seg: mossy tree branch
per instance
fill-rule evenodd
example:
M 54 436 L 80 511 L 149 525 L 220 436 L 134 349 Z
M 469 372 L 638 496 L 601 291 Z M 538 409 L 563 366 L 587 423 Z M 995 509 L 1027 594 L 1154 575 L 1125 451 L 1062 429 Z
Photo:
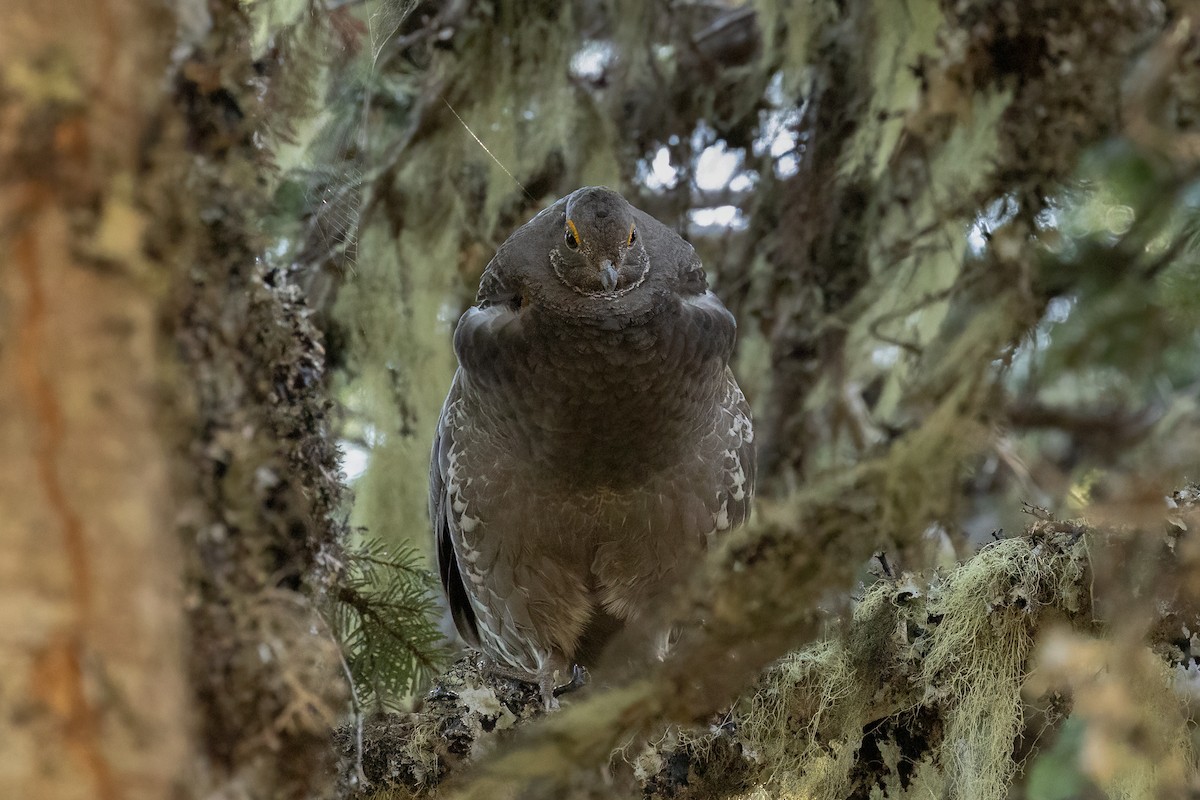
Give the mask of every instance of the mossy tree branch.
M 465 796 L 585 796 L 590 779 L 550 780 L 555 767 L 569 773 L 577 759 L 611 760 L 615 797 L 637 788 L 645 798 L 711 798 L 747 796 L 755 786 L 825 798 L 852 796 L 878 786 L 897 795 L 916 784 L 982 797 L 1002 797 L 1018 762 L 1012 758 L 1030 702 L 1051 708 L 1041 725 L 1057 726 L 1070 712 L 1073 676 L 1051 656 L 1051 671 L 1027 688 L 1038 642 L 1076 647 L 1108 631 L 1121 620 L 1099 618 L 1091 600 L 1097 578 L 1093 564 L 1112 558 L 1138 536 L 1148 540 L 1156 559 L 1179 549 L 1181 528 L 1200 524 L 1195 486 L 1176 493 L 1178 510 L 1136 533 L 1124 527 L 1073 520 L 1036 519 L 1020 535 L 997 541 L 950 571 L 883 575 L 859 598 L 852 616 L 819 642 L 788 655 L 766 671 L 748 694 L 698 729 L 685 723 L 647 741 L 633 735 L 641 718 L 674 713 L 664 694 L 666 679 L 654 676 L 621 689 L 571 701 L 563 711 L 545 720 L 536 689 L 521 683 L 483 676 L 471 657 L 454 664 L 416 713 L 377 718 L 367 728 L 366 773 L 372 785 L 359 789 L 361 796 L 422 797 L 466 767 Z M 1161 604 L 1147 628 L 1151 633 L 1127 644 L 1131 650 L 1157 654 L 1157 668 L 1141 666 L 1161 693 L 1170 693 L 1164 669 L 1190 663 L 1191 652 L 1177 647 L 1194 617 L 1195 596 L 1189 604 Z M 1134 742 L 1134 762 L 1181 757 L 1169 736 L 1162 751 Z M 1161 578 L 1171 583 L 1192 573 L 1192 558 L 1170 556 Z M 1157 788 L 1167 791 L 1183 772 L 1169 772 Z M 475 771 L 465 762 L 496 749 Z M 533 737 L 511 730 L 536 721 Z M 347 758 L 354 750 L 346 737 L 340 747 Z M 596 726 L 615 735 L 595 737 Z M 1182 719 L 1173 736 L 1186 734 Z M 946 752 L 943 742 L 959 743 Z

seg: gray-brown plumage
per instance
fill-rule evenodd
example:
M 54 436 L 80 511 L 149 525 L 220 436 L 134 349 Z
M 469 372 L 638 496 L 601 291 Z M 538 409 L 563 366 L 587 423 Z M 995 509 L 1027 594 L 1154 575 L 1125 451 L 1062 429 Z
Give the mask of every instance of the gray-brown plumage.
M 483 274 L 476 303 L 459 321 L 453 342 L 460 363 L 439 421 L 432 454 L 430 501 L 441 578 L 459 634 L 506 671 L 538 682 L 548 702 L 555 680 L 567 677 L 588 624 L 599 617 L 632 622 L 643 619 L 687 577 L 710 537 L 747 519 L 754 485 L 754 448 L 749 408 L 728 366 L 735 339 L 735 319 L 707 287 L 704 271 L 692 247 L 669 229 L 606 188 L 588 186 L 539 213 L 503 244 Z

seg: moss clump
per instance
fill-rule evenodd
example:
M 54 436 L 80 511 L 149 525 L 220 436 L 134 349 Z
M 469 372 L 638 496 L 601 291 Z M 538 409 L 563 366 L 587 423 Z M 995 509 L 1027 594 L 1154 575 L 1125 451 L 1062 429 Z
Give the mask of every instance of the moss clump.
M 1087 557 L 1082 533 L 1063 530 L 1050 534 L 997 541 L 954 570 L 923 583 L 911 578 L 878 581 L 862 596 L 849 623 L 826 640 L 784 658 L 764 678 L 755 694 L 738 709 L 740 739 L 764 766 L 764 779 L 788 797 L 845 798 L 872 771 L 859 768 L 866 753 L 890 766 L 895 792 L 938 784 L 958 797 L 1002 798 L 1015 768 L 1012 746 L 1022 724 L 1022 691 L 1037 624 L 1049 613 L 1078 618 L 1087 609 Z
M 1069 547 L 1036 538 L 1015 538 L 994 543 L 949 575 L 929 601 L 929 615 L 942 618 L 932 634 L 921 673 L 927 701 L 942 705 L 946 727 L 940 757 L 946 768 L 948 785 L 955 795 L 984 799 L 1004 797 L 1016 764 L 1012 758 L 1013 743 L 1022 722 L 1021 688 L 1025 680 L 1036 622 L 1048 610 L 1077 616 L 1088 603 L 1082 581 L 1087 564 L 1081 538 Z

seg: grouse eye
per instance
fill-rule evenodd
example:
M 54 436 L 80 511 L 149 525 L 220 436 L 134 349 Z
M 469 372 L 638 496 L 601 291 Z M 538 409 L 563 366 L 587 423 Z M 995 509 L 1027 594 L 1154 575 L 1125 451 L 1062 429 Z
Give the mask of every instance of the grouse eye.
M 576 227 L 570 219 L 566 222 L 567 227 L 564 234 L 565 242 L 569 249 L 573 250 L 577 250 L 579 246 Z
M 627 246 L 632 246 L 636 242 L 637 238 L 637 233 L 635 225 L 631 225 L 630 231 L 628 237 Z

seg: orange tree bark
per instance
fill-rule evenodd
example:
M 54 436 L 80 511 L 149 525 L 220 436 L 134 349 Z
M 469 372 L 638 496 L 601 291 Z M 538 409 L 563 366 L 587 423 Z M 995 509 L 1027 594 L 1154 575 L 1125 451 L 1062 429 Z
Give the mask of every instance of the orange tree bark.
M 186 688 L 181 645 L 182 620 L 179 552 L 171 532 L 170 449 L 161 434 L 165 363 L 160 318 L 170 277 L 166 254 L 148 255 L 143 235 L 156 224 L 156 190 L 145 155 L 171 136 L 160 124 L 161 80 L 175 26 L 155 4 L 16 0 L 6 6 L 0 32 L 0 299 L 0 649 L 0 796 L 40 799 L 164 797 L 177 790 L 190 748 Z

